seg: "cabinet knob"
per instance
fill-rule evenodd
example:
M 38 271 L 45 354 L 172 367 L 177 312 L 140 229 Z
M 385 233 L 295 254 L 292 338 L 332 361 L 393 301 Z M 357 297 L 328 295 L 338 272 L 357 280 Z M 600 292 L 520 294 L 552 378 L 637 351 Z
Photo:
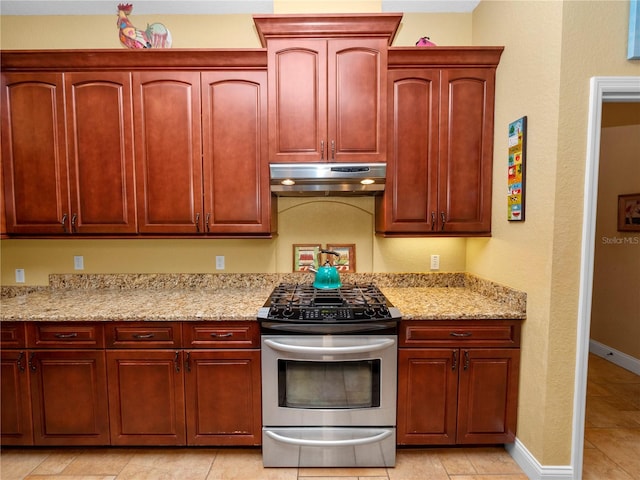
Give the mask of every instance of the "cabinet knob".
M 196 228 L 196 232 L 199 233 L 200 233 L 200 228 L 199 223 L 200 217 L 200 213 L 196 213 L 195 224 Z
M 441 212 L 441 230 L 444 230 L 445 226 L 446 220 L 445 212 Z
M 66 222 L 68 215 L 65 213 L 62 218 L 61 223 L 63 231 L 63 233 L 67 233 Z
M 324 161 L 324 140 L 321 140 L 321 159 L 319 160 Z

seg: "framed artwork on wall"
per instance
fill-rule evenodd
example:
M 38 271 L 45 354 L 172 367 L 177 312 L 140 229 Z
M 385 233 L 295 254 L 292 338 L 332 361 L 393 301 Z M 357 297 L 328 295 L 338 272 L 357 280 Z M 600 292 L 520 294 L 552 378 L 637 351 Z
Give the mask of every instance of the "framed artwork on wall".
M 327 255 L 329 262 L 334 266 L 335 266 L 340 273 L 352 273 L 356 271 L 356 267 L 355 244 L 327 244 L 327 250 L 336 252 L 341 256 L 337 257 L 332 255 Z
M 293 272 L 306 272 L 311 271 L 311 268 L 318 269 L 318 256 L 321 246 L 318 244 L 293 244 Z
M 617 230 L 621 231 L 640 232 L 640 193 L 635 194 L 618 195 L 618 215 Z
M 519 222 L 525 221 L 525 182 L 526 140 L 527 118 L 528 117 L 524 116 L 510 123 L 508 129 L 508 221 Z
M 627 59 L 632 60 L 640 60 L 640 0 L 630 0 L 629 5 L 629 19 L 628 42 L 628 48 Z

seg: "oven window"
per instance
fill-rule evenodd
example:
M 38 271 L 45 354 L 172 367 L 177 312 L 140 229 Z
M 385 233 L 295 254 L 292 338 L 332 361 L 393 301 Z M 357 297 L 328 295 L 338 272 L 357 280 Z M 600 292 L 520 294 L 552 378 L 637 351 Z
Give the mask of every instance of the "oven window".
M 320 409 L 333 408 L 343 409 L 380 407 L 380 359 L 349 361 L 318 362 L 278 359 L 278 376 L 279 406 L 294 408 L 316 408 Z

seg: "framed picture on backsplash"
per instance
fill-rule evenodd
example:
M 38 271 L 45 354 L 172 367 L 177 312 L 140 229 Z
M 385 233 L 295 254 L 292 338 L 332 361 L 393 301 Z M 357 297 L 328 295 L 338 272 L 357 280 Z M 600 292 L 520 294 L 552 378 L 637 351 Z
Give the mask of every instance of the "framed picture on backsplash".
M 318 244 L 293 244 L 293 272 L 306 272 L 311 271 L 311 268 L 318 269 L 318 256 L 321 246 Z
M 618 223 L 617 227 L 618 231 L 640 232 L 640 193 L 634 194 L 626 194 L 618 196 Z
M 334 266 L 335 266 L 340 273 L 354 273 L 356 270 L 356 253 L 355 244 L 328 244 L 326 249 L 330 251 L 334 251 L 339 254 L 339 258 L 333 255 L 327 255 L 329 262 Z

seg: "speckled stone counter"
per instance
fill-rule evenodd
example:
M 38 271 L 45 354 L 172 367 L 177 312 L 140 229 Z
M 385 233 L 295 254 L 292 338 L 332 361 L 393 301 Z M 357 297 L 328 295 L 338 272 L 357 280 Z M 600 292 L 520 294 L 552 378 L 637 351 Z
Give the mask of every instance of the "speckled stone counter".
M 50 275 L 48 287 L 1 287 L 0 321 L 201 321 L 238 320 L 255 321 L 258 309 L 264 304 L 275 285 L 279 283 L 312 283 L 312 274 L 111 274 L 107 275 Z M 400 311 L 405 319 L 476 319 L 503 318 L 524 319 L 526 315 L 526 294 L 464 273 L 431 274 L 341 274 L 343 283 L 375 283 Z

